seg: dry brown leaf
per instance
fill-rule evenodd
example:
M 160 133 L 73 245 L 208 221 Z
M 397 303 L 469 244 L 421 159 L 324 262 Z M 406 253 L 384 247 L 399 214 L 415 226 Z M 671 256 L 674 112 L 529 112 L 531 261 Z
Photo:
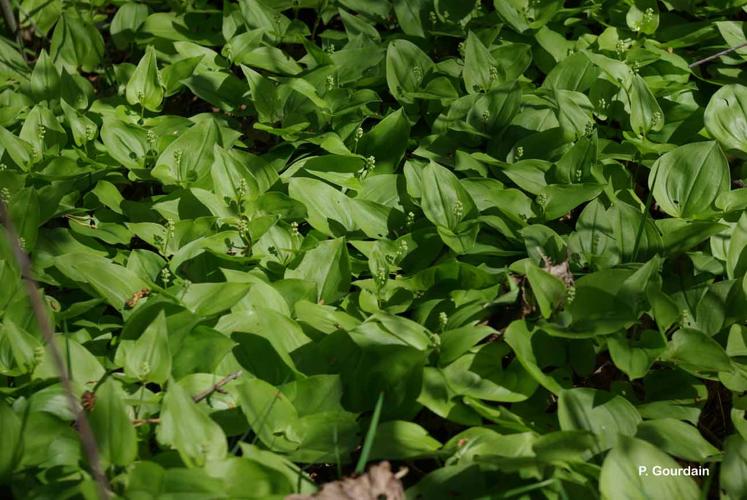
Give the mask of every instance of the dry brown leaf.
M 543 255 L 544 266 L 544 270 L 563 281 L 566 286 L 569 287 L 574 285 L 574 279 L 569 267 L 569 263 L 567 259 L 557 264 L 553 264 L 549 257 Z
M 285 500 L 404 500 L 405 496 L 404 489 L 400 479 L 406 471 L 405 469 L 393 474 L 389 462 L 384 461 L 369 468 L 368 472 L 359 476 L 345 478 L 324 484 L 320 490 L 312 495 L 295 494 L 287 496 Z

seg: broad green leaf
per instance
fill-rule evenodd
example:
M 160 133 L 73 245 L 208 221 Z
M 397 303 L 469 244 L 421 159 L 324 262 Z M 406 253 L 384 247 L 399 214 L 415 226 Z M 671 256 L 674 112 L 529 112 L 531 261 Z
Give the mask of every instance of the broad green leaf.
M 32 95 L 35 100 L 50 100 L 58 98 L 60 94 L 60 75 L 46 51 L 42 50 L 32 72 L 30 82 Z
M 489 137 L 498 135 L 502 129 L 508 125 L 520 108 L 521 94 L 520 87 L 513 82 L 495 86 L 485 93 L 477 96 L 467 114 L 466 122 L 476 130 L 485 134 Z
M 301 202 L 306 206 L 309 215 L 308 219 L 310 224 L 316 229 L 328 235 L 333 235 L 337 233 L 335 225 L 349 231 L 356 228 L 350 212 L 350 201 L 347 196 L 324 182 L 309 178 L 295 177 L 289 181 L 288 192 L 290 197 Z
M 434 65 L 429 56 L 411 42 L 404 40 L 394 40 L 388 45 L 386 59 L 386 75 L 387 83 L 390 93 L 399 101 L 407 104 L 414 102 L 413 94 L 422 88 L 424 82 L 434 69 Z
M 485 92 L 498 82 L 498 74 L 495 62 L 489 51 L 478 37 L 474 33 L 470 31 L 464 43 L 464 67 L 462 75 L 464 80 L 464 84 L 468 93 L 472 93 Z
M 172 379 L 169 382 L 163 401 L 160 420 L 157 432 L 158 441 L 177 450 L 182 461 L 189 467 L 201 467 L 210 461 L 224 459 L 227 453 L 227 444 L 225 435 L 221 427 L 199 408 L 188 393 Z
M 445 227 L 453 231 L 461 222 L 474 216 L 476 208 L 472 199 L 467 191 L 460 183 L 458 178 L 450 171 L 437 163 L 431 162 L 422 170 L 422 183 L 423 187 L 422 198 L 423 211 L 428 219 L 436 225 Z
M 128 102 L 132 105 L 136 105 L 141 106 L 151 111 L 159 111 L 164 97 L 164 91 L 157 66 L 155 50 L 152 46 L 148 46 L 126 86 L 126 97 Z
M 645 80 L 640 75 L 636 74 L 633 78 L 632 85 L 630 92 L 630 120 L 632 129 L 636 134 L 645 136 L 650 131 L 660 131 L 664 125 L 664 118 L 663 113 L 656 99 L 648 87 Z
M 743 496 L 747 493 L 747 481 L 745 481 L 745 474 L 747 471 L 747 442 L 741 437 L 737 435 L 733 435 L 728 437 L 724 444 L 725 451 L 723 461 L 720 470 L 720 482 L 723 488 L 731 498 L 739 498 Z
M 401 108 L 383 119 L 368 133 L 363 136 L 358 145 L 357 153 L 367 157 L 372 155 L 375 160 L 374 174 L 394 172 L 398 169 L 407 147 L 410 131 L 410 123 Z
M 160 155 L 152 172 L 153 176 L 168 185 L 206 187 L 211 185 L 210 172 L 214 159 L 214 146 L 221 143 L 218 126 L 214 120 L 208 119 L 192 126 L 166 147 Z
M 102 60 L 104 53 L 104 40 L 98 29 L 91 20 L 89 16 L 75 8 L 69 8 L 64 10 L 60 19 L 57 23 L 51 39 L 50 48 L 50 55 L 54 61 L 73 71 L 80 67 L 85 71 L 93 71 Z
M 113 465 L 126 466 L 135 460 L 137 453 L 137 445 L 136 432 L 124 403 L 124 394 L 116 382 L 109 378 L 96 390 L 95 403 L 88 418 L 96 440 L 100 455 L 104 463 Z
M 563 385 L 554 377 L 544 372 L 542 368 L 538 363 L 537 356 L 544 354 L 540 347 L 535 351 L 535 346 L 539 345 L 539 338 L 544 335 L 545 340 L 548 336 L 534 329 L 530 330 L 525 321 L 515 320 L 508 327 L 505 334 L 507 344 L 511 347 L 524 368 L 534 379 L 546 389 L 556 395 L 560 394 L 563 390 Z
M 349 291 L 350 283 L 350 266 L 346 243 L 342 237 L 334 240 L 327 240 L 319 243 L 317 247 L 307 252 L 298 267 L 285 273 L 287 278 L 299 278 L 314 282 L 317 286 L 317 299 L 328 304 L 335 303 Z
M 562 391 L 559 396 L 558 403 L 558 419 L 562 430 L 586 430 L 596 434 L 598 443 L 595 447 L 596 451 L 601 451 L 618 446 L 625 442 L 624 438 L 635 435 L 638 424 L 642 421 L 639 413 L 631 403 L 621 396 L 589 388 L 575 388 Z
M 671 418 L 643 421 L 639 426 L 636 435 L 638 439 L 645 440 L 673 456 L 692 462 L 703 462 L 710 457 L 718 455 L 719 450 L 701 436 L 697 428 L 684 422 Z
M 110 27 L 110 32 L 115 45 L 120 49 L 126 48 L 130 43 L 134 41 L 136 35 L 148 16 L 148 6 L 144 4 L 132 2 L 127 2 L 119 8 L 112 19 Z
M 5 402 L 0 402 L 0 435 L 2 435 L 4 445 L 0 451 L 0 481 L 6 483 L 10 477 L 12 472 L 19 466 L 24 444 L 22 438 L 22 421 Z
M 674 333 L 665 354 L 665 359 L 675 363 L 683 369 L 697 375 L 708 376 L 721 371 L 729 372 L 732 368 L 731 362 L 721 345 L 712 338 L 699 331 L 693 329 L 683 328 Z
M 652 330 L 645 330 L 640 334 L 640 338 L 626 338 L 627 336 L 623 334 L 612 336 L 608 339 L 608 345 L 611 357 L 615 365 L 621 370 L 629 376 L 631 380 L 644 377 L 658 356 L 665 351 L 666 345 L 664 340 L 659 332 Z
M 706 128 L 711 136 L 715 139 L 728 151 L 734 151 L 747 156 L 747 123 L 743 118 L 747 109 L 747 87 L 737 84 L 732 84 L 724 86 L 712 95 L 705 110 L 704 121 Z
M 44 352 L 44 347 L 40 340 L 19 326 L 10 319 L 6 319 L 0 327 L 0 373 L 6 376 L 18 376 L 27 374 L 32 372 L 39 363 Z
M 698 486 L 692 478 L 682 475 L 655 475 L 657 470 L 673 471 L 681 468 L 679 463 L 652 445 L 639 439 L 627 437 L 621 437 L 618 444 L 608 453 L 603 463 L 599 483 L 601 492 L 605 497 L 613 499 L 662 498 L 676 498 L 684 500 L 694 500 L 700 497 Z
M 376 436 L 369 457 L 371 459 L 410 459 L 420 457 L 426 457 L 433 454 L 441 447 L 441 443 L 430 436 L 426 430 L 417 424 L 405 421 L 388 421 L 380 424 L 376 430 Z
M 131 271 L 102 257 L 95 257 L 90 254 L 73 254 L 60 255 L 55 260 L 56 267 L 71 280 L 88 284 L 95 292 L 99 296 L 105 300 L 116 309 L 121 311 L 127 307 L 127 302 L 131 300 L 134 294 L 144 289 L 149 289 L 148 284 Z
M 747 213 L 742 213 L 735 226 L 731 234 L 726 255 L 726 269 L 728 277 L 735 278 L 747 274 Z
M 230 308 L 240 300 L 250 290 L 250 284 L 246 283 L 228 282 L 221 283 L 195 283 L 189 284 L 180 296 L 180 300 L 189 310 L 198 315 L 205 317 L 214 315 L 224 311 Z
M 242 410 L 248 421 L 249 426 L 262 443 L 273 451 L 288 452 L 297 448 L 300 444 L 300 437 L 289 434 L 290 426 L 298 420 L 298 413 L 288 397 L 283 392 L 271 385 L 259 379 L 245 380 L 238 389 L 239 400 Z
M 706 218 L 714 212 L 714 203 L 719 194 L 729 189 L 730 183 L 729 166 L 717 142 L 700 142 L 682 146 L 660 157 L 652 168 L 649 178 L 649 184 L 652 188 L 654 197 L 662 210 L 674 217 L 689 218 Z
M 627 11 L 626 18 L 626 22 L 629 28 L 634 32 L 638 32 L 650 35 L 654 33 L 657 29 L 659 24 L 659 12 L 656 0 L 635 0 Z
M 164 314 L 162 310 L 155 319 L 132 345 L 123 344 L 121 348 L 127 348 L 124 353 L 125 362 L 124 366 L 126 374 L 143 382 L 154 382 L 162 385 L 171 375 L 172 358 L 169 347 L 168 330 Z
M 114 118 L 109 118 L 104 120 L 101 130 L 101 139 L 109 155 L 115 160 L 127 168 L 132 169 L 144 168 L 147 150 L 147 134 L 145 130 L 135 125 L 129 124 Z
M 286 75 L 297 75 L 302 69 L 295 60 L 281 50 L 275 47 L 258 47 L 242 53 L 234 57 L 234 62 L 236 63 L 258 68 L 274 73 Z
M 566 288 L 563 282 L 559 278 L 540 268 L 530 263 L 527 267 L 527 276 L 534 296 L 539 306 L 541 314 L 544 318 L 549 318 L 557 307 L 564 303 L 566 295 Z

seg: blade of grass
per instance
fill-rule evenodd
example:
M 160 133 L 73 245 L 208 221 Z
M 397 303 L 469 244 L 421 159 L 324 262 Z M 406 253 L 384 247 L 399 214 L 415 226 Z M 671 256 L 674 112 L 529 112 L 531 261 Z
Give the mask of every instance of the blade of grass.
M 364 442 L 359 459 L 356 466 L 355 471 L 356 474 L 361 474 L 363 473 L 374 441 L 383 403 L 384 394 L 381 392 L 376 403 L 372 417 Z

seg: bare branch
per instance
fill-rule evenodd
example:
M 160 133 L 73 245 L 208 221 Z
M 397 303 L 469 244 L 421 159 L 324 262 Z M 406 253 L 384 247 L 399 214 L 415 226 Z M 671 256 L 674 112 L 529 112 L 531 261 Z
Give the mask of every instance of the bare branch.
M 237 371 L 228 375 L 219 381 L 209 388 L 193 396 L 193 401 L 197 403 L 205 399 L 215 392 L 220 390 L 223 386 L 241 376 L 242 372 L 241 371 Z
M 100 498 L 109 499 L 111 495 L 107 479 L 102 470 L 95 438 L 91 427 L 75 396 L 70 379 L 61 354 L 54 340 L 55 335 L 43 301 L 31 272 L 31 266 L 29 258 L 20 246 L 18 236 L 4 201 L 0 199 L 0 220 L 5 227 L 9 244 L 20 270 L 27 294 L 33 309 L 36 321 L 44 337 L 51 360 L 57 372 L 70 409 L 76 420 L 78 432 L 96 484 Z
M 692 63 L 687 67 L 692 68 L 700 65 L 737 50 L 741 48 L 747 47 L 747 42 L 738 45 L 721 51 L 717 53 Z
M 145 418 L 141 419 L 134 419 L 130 422 L 136 427 L 148 424 L 160 424 L 161 420 L 160 418 Z

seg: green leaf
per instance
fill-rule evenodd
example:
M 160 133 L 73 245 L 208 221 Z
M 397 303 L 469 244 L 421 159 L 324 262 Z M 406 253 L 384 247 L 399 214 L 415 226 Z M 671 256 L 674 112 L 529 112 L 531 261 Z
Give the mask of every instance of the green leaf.
M 170 376 L 172 363 L 171 353 L 169 348 L 168 329 L 164 313 L 162 310 L 152 323 L 151 322 L 139 338 L 131 346 L 123 343 L 122 348 L 126 348 L 124 355 L 125 360 L 124 365 L 126 374 L 143 382 L 151 382 L 163 385 Z
M 631 403 L 621 396 L 608 393 L 588 388 L 575 388 L 562 391 L 559 396 L 558 403 L 558 419 L 562 430 L 586 430 L 594 433 L 597 437 L 596 451 L 601 451 L 618 446 L 626 441 L 626 437 L 635 435 L 638 425 L 642 421 L 639 413 Z
M 134 41 L 136 35 L 148 16 L 148 6 L 144 4 L 131 2 L 127 2 L 119 8 L 112 19 L 110 27 L 110 32 L 115 45 L 120 49 L 125 49 L 128 45 Z
M 251 285 L 247 283 L 227 282 L 222 283 L 193 283 L 188 286 L 180 296 L 180 300 L 188 309 L 197 315 L 205 317 L 214 315 L 224 311 L 230 308 L 246 295 Z
M 623 334 L 613 336 L 608 339 L 608 345 L 611 357 L 615 365 L 633 380 L 644 377 L 648 372 L 651 366 L 659 355 L 665 350 L 666 346 L 665 341 L 659 332 L 652 330 L 645 330 L 640 334 L 640 338 L 636 339 L 629 339 Z
M 60 63 L 72 72 L 79 67 L 86 71 L 93 71 L 102 60 L 104 52 L 104 40 L 96 26 L 83 14 L 76 8 L 67 8 L 63 13 L 54 30 L 50 45 L 50 54 L 55 63 Z
M 370 132 L 364 135 L 359 142 L 357 153 L 367 157 L 372 155 L 375 159 L 375 165 L 374 174 L 394 172 L 398 169 L 407 147 L 410 131 L 410 124 L 402 108 L 387 116 L 373 127 Z
M 386 63 L 386 79 L 390 93 L 400 102 L 409 104 L 415 102 L 412 94 L 418 91 L 434 69 L 434 65 L 429 56 L 411 42 L 404 40 L 394 40 L 387 46 Z
M 694 500 L 700 498 L 698 486 L 692 478 L 682 475 L 655 475 L 655 470 L 663 470 L 672 471 L 680 468 L 679 463 L 652 445 L 642 440 L 628 437 L 621 437 L 618 444 L 608 454 L 603 463 L 599 481 L 601 494 L 609 498 L 631 499 L 638 498 L 676 498 L 686 500 Z
M 734 278 L 742 276 L 747 272 L 747 213 L 742 213 L 736 225 L 732 231 L 726 255 L 726 266 L 727 276 Z
M 275 47 L 259 47 L 246 51 L 234 57 L 235 64 L 241 64 L 266 70 L 273 73 L 288 75 L 296 75 L 302 71 L 301 66 L 283 51 Z
M 160 421 L 157 431 L 157 437 L 159 442 L 172 447 L 177 450 L 183 462 L 190 467 L 201 467 L 210 461 L 224 459 L 227 453 L 227 444 L 225 435 L 221 427 L 207 415 L 193 402 L 191 396 L 171 378 L 163 400 Z
M 131 271 L 102 257 L 95 257 L 90 254 L 73 254 L 60 255 L 55 260 L 55 265 L 61 272 L 74 281 L 88 284 L 95 292 L 99 296 L 104 299 L 117 310 L 122 311 L 136 292 L 149 288 L 148 284 Z
M 342 237 L 337 239 L 322 241 L 317 247 L 307 252 L 298 267 L 286 273 L 286 277 L 304 279 L 315 283 L 317 287 L 317 299 L 329 304 L 335 303 L 349 291 L 350 285 L 350 263 L 345 241 Z
M 634 32 L 640 32 L 649 35 L 653 34 L 657 30 L 659 23 L 659 12 L 656 0 L 635 0 L 627 11 L 626 18 L 626 22 L 629 28 Z
M 316 229 L 328 235 L 336 235 L 335 225 L 330 222 L 335 222 L 347 231 L 355 230 L 356 226 L 351 215 L 350 201 L 347 196 L 324 182 L 310 178 L 294 177 L 289 181 L 288 192 L 290 197 L 303 203 L 309 212 L 308 221 Z
M 464 48 L 464 67 L 462 75 L 467 92 L 471 94 L 473 93 L 484 92 L 491 88 L 495 83 L 504 83 L 497 81 L 498 77 L 497 68 L 492 56 L 488 50 L 482 42 L 474 33 L 470 31 L 467 36 Z
M 530 263 L 527 267 L 527 277 L 531 286 L 532 291 L 540 309 L 541 315 L 545 318 L 549 318 L 555 310 L 565 301 L 566 293 L 566 288 L 563 282 L 559 278 L 540 268 Z
M 39 339 L 29 333 L 24 329 L 19 327 L 13 320 L 6 319 L 0 328 L 0 373 L 7 376 L 18 376 L 27 374 L 32 372 L 39 363 L 44 348 Z
M 393 0 L 393 7 L 399 25 L 406 34 L 417 37 L 424 37 L 425 33 L 423 26 L 427 11 L 429 0 Z
M 159 111 L 164 97 L 164 91 L 157 66 L 155 50 L 153 46 L 148 46 L 126 86 L 126 97 L 128 102 L 132 105 L 139 105 L 151 111 Z
M 135 125 L 128 124 L 116 119 L 105 119 L 101 131 L 101 139 L 111 157 L 127 168 L 132 169 L 143 168 L 147 151 L 147 134 L 143 129 Z
M 681 421 L 670 418 L 651 420 L 643 422 L 639 425 L 636 437 L 643 440 L 647 441 L 671 455 L 693 462 L 703 462 L 710 457 L 718 455 L 720 451 L 703 438 L 696 427 Z
M 733 435 L 728 437 L 724 444 L 725 451 L 723 461 L 720 470 L 720 482 L 723 488 L 731 498 L 739 498 L 747 494 L 747 482 L 745 479 L 747 471 L 747 442 L 738 435 Z
M 370 454 L 368 459 L 410 459 L 431 456 L 441 447 L 441 443 L 430 436 L 427 431 L 417 424 L 404 421 L 390 421 L 379 424 Z
M 108 378 L 96 391 L 95 402 L 93 409 L 88 417 L 102 461 L 107 464 L 126 466 L 133 462 L 137 455 L 137 441 L 135 429 L 131 421 L 124 402 L 124 393 L 112 378 Z
M 650 131 L 660 131 L 664 125 L 664 115 L 656 99 L 648 87 L 645 80 L 640 75 L 636 74 L 633 78 L 632 85 L 630 92 L 630 120 L 632 129 L 636 134 L 645 136 Z
M 506 343 L 511 347 L 524 368 L 534 379 L 546 389 L 554 394 L 559 394 L 563 391 L 563 387 L 556 378 L 544 372 L 542 368 L 538 363 L 538 356 L 544 356 L 547 346 L 542 346 L 540 338 L 547 341 L 547 335 L 540 331 L 531 329 L 530 331 L 525 321 L 519 320 L 515 320 L 510 324 L 505 333 Z
M 210 170 L 214 161 L 214 146 L 221 143 L 218 126 L 213 119 L 207 119 L 193 125 L 165 148 L 158 158 L 152 172 L 153 177 L 168 185 L 192 186 L 197 187 L 209 187 L 211 183 Z
M 42 50 L 38 58 L 31 75 L 30 83 L 32 95 L 36 101 L 45 100 L 50 100 L 58 98 L 60 94 L 60 76 L 57 69 L 54 65 L 46 50 Z
M 472 199 L 457 177 L 450 171 L 437 163 L 431 162 L 422 170 L 422 208 L 428 220 L 437 225 L 445 227 L 453 231 L 462 221 L 473 217 L 476 213 L 476 208 Z
M 729 189 L 730 183 L 729 167 L 727 161 L 716 142 L 701 142 L 681 146 L 659 158 L 653 167 L 649 177 L 649 184 L 652 188 L 654 197 L 662 210 L 674 217 L 691 218 L 704 218 L 710 216 L 715 210 L 714 203 L 719 194 Z
M 736 84 L 731 84 L 724 86 L 712 95 L 705 109 L 704 122 L 709 134 L 715 139 L 728 151 L 734 151 L 747 156 L 747 123 L 742 119 L 747 109 L 747 87 Z
M 725 352 L 722 346 L 712 338 L 699 331 L 693 329 L 683 328 L 674 333 L 665 354 L 666 358 L 675 363 L 683 369 L 702 376 L 711 376 L 715 373 L 723 371 L 730 372 L 732 368 L 730 359 Z
M 0 451 L 0 482 L 6 483 L 10 477 L 12 472 L 20 465 L 20 460 L 22 456 L 24 444 L 22 438 L 22 424 L 21 420 L 5 402 L 0 402 L 0 433 L 4 444 Z

